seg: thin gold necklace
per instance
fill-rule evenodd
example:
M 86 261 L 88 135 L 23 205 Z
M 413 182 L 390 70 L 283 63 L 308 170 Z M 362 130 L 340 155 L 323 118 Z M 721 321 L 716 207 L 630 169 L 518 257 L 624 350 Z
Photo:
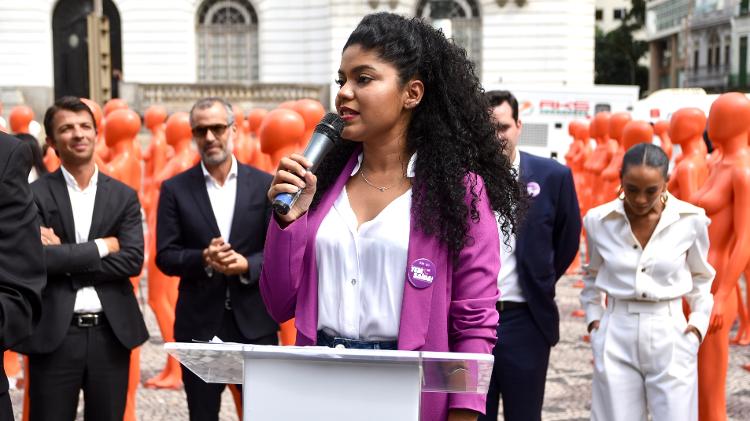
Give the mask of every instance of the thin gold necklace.
M 384 192 L 390 189 L 396 185 L 399 183 L 396 183 L 392 184 L 389 186 L 378 186 L 368 180 L 364 173 L 364 168 L 360 169 L 360 174 L 362 178 L 367 185 L 380 191 L 380 192 Z M 400 179 L 399 182 L 401 181 Z

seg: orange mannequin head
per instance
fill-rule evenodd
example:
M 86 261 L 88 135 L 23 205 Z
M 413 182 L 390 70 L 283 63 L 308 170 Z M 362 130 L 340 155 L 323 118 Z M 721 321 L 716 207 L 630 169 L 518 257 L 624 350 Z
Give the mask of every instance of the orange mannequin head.
M 9 116 L 9 122 L 11 133 L 29 133 L 29 125 L 34 118 L 34 112 L 30 107 L 23 105 L 19 105 L 12 109 Z
M 625 112 L 619 112 L 611 115 L 608 128 L 609 136 L 617 141 L 622 144 L 622 133 L 624 128 L 627 123 L 631 121 L 631 117 L 629 113 Z
M 578 120 L 573 120 L 575 121 L 571 121 L 568 125 L 568 132 L 569 136 L 575 140 L 580 140 L 580 137 L 578 136 L 578 132 L 580 128 L 584 123 Z
M 598 112 L 592 121 L 590 129 L 591 135 L 593 137 L 597 140 L 597 143 L 606 142 L 609 138 L 609 122 L 611 116 L 609 112 Z
M 721 145 L 730 139 L 741 135 L 746 137 L 750 124 L 750 102 L 744 94 L 734 92 L 720 95 L 712 104 L 708 118 L 708 135 L 712 142 Z
M 590 129 L 589 131 L 590 126 L 588 122 L 581 122 L 580 126 L 577 128 L 576 135 L 575 133 L 576 138 L 582 140 L 587 146 L 589 143 L 590 137 Z
M 140 118 L 137 113 L 129 109 L 118 109 L 110 113 L 107 118 L 107 124 L 105 128 L 105 139 L 108 147 L 113 147 L 122 142 L 132 142 L 140 130 L 141 126 Z
M 175 146 L 186 139 L 192 139 L 192 132 L 189 120 L 189 114 L 186 112 L 176 112 L 167 119 L 166 125 L 165 136 L 168 144 L 174 147 Z
M 268 112 L 266 109 L 260 108 L 255 108 L 250 111 L 247 116 L 247 119 L 249 123 L 249 129 L 251 134 L 257 135 L 259 129 L 264 117 L 265 117 Z
M 106 102 L 104 106 L 103 112 L 105 118 L 112 112 L 119 109 L 127 109 L 128 107 L 127 102 L 119 98 L 113 98 Z
M 704 112 L 700 108 L 681 108 L 672 115 L 669 126 L 669 135 L 673 143 L 684 145 L 687 141 L 701 137 L 706 125 L 707 118 Z
M 165 107 L 156 105 L 152 105 L 145 110 L 144 117 L 144 122 L 146 127 L 152 132 L 156 130 L 160 126 L 158 125 L 164 124 L 167 118 L 167 112 Z
M 262 153 L 272 154 L 283 149 L 297 146 L 303 138 L 305 131 L 305 123 L 302 117 L 296 112 L 287 108 L 278 108 L 268 113 L 264 118 L 259 129 L 259 134 Z

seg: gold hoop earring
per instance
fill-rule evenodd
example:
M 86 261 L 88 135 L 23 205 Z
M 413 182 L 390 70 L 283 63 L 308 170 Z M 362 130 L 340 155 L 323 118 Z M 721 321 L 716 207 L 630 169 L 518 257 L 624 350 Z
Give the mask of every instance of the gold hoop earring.
M 622 188 L 620 188 L 618 196 L 617 196 L 619 200 L 624 201 L 625 197 L 624 189 L 623 191 Z
M 664 205 L 667 203 L 669 197 L 668 196 L 667 192 L 665 190 L 660 196 L 661 203 Z

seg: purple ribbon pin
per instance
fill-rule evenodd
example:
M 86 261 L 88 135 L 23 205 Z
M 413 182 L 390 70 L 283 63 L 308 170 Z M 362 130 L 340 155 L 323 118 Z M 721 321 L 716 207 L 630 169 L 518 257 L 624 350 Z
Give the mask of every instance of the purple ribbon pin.
M 432 285 L 436 272 L 435 264 L 426 258 L 420 258 L 411 263 L 408 272 L 408 280 L 416 289 L 423 289 Z
M 527 185 L 527 190 L 528 194 L 532 197 L 534 197 L 538 196 L 541 190 L 541 188 L 539 184 L 535 182 L 529 182 Z

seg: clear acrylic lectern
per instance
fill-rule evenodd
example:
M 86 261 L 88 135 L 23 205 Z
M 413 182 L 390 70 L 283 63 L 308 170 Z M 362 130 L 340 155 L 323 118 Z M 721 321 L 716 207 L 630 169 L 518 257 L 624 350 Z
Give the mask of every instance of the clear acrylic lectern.
M 207 383 L 243 384 L 243 420 L 287 420 L 330 421 L 333 413 L 352 415 L 354 420 L 419 421 L 420 392 L 486 393 L 492 372 L 493 355 L 479 354 L 385 350 L 363 350 L 320 347 L 271 346 L 228 343 L 168 343 L 164 345 L 168 353 Z

